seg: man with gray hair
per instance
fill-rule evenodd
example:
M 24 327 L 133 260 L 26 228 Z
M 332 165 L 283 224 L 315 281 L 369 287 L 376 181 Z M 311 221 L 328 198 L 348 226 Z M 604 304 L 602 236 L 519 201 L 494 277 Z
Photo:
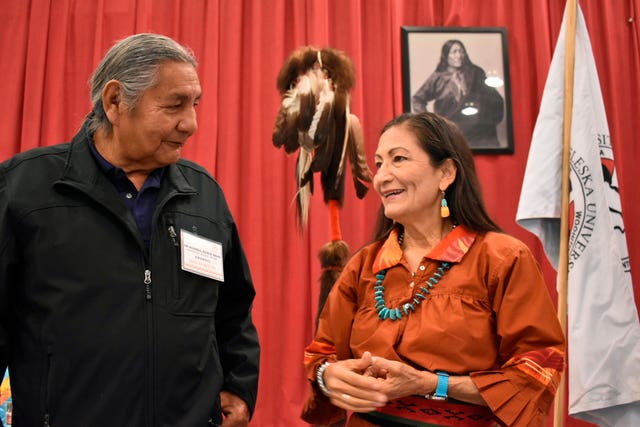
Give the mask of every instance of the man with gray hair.
M 256 402 L 260 348 L 251 313 L 255 291 L 236 227 L 220 187 L 204 168 L 181 158 L 181 149 L 197 128 L 196 108 L 202 93 L 192 53 L 172 39 L 157 34 L 138 34 L 117 42 L 106 54 L 91 79 L 92 110 L 71 143 L 29 150 L 0 164 L 0 372 L 10 367 L 14 427 L 46 426 L 247 426 Z

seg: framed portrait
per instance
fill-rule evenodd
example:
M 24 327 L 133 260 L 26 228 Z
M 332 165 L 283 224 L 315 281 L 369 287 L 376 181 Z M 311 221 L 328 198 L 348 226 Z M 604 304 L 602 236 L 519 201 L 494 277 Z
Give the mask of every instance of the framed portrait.
M 403 26 L 401 30 L 403 86 L 403 103 L 405 112 L 431 111 L 448 118 L 458 125 L 474 153 L 514 153 L 511 111 L 509 72 L 506 29 L 498 27 L 411 27 Z

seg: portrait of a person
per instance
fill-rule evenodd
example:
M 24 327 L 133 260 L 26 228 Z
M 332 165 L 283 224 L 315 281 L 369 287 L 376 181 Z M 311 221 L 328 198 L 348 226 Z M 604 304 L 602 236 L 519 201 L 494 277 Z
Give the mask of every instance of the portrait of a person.
M 445 42 L 442 47 L 440 60 L 435 70 L 412 96 L 412 111 L 417 112 L 432 111 L 455 122 L 462 131 L 471 148 L 497 148 L 501 146 L 496 127 L 504 119 L 504 100 L 501 94 L 493 87 L 488 86 L 485 82 L 486 74 L 482 68 L 471 62 L 469 55 L 463 43 L 459 40 L 452 39 Z M 433 105 L 431 109 L 426 108 L 433 100 Z

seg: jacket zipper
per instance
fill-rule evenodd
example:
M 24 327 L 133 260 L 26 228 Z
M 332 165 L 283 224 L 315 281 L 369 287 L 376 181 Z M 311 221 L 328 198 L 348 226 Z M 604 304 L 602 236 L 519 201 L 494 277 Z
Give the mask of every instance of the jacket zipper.
M 151 272 L 149 269 L 145 269 L 144 274 L 145 293 L 145 297 L 148 302 L 152 299 L 151 284 Z
M 170 240 L 175 249 L 176 255 L 176 262 L 179 262 L 180 256 L 178 249 L 180 245 L 178 241 L 178 237 L 175 229 L 174 224 L 172 219 L 167 219 L 167 229 Z M 180 285 L 179 280 L 179 274 L 176 274 L 173 280 L 172 289 L 172 296 L 176 299 L 180 299 L 181 295 Z
M 177 235 L 174 228 L 173 224 L 170 224 L 168 228 L 169 236 L 174 246 L 178 248 L 179 244 L 176 239 Z
M 51 347 L 47 347 L 46 375 L 45 376 L 46 383 L 45 384 L 45 390 L 44 405 L 45 405 L 43 425 L 45 427 L 50 427 L 50 408 L 49 401 L 51 382 L 51 374 L 52 354 Z
M 146 426 L 154 425 L 154 370 L 155 370 L 153 354 L 154 354 L 153 333 L 153 307 L 151 303 L 152 298 L 151 283 L 151 270 L 147 267 L 144 272 L 144 278 L 145 298 L 148 304 L 146 304 L 147 328 L 147 343 L 148 341 L 147 351 L 146 378 L 148 390 L 145 396 L 147 410 L 146 417 Z
M 154 373 L 155 369 L 154 362 L 153 315 L 152 290 L 151 267 L 151 249 L 144 251 L 144 276 L 143 280 L 146 305 L 147 343 L 146 356 L 147 358 L 145 379 L 147 390 L 144 397 L 145 407 L 145 426 L 148 427 L 154 425 Z M 153 242 L 150 244 L 153 246 Z

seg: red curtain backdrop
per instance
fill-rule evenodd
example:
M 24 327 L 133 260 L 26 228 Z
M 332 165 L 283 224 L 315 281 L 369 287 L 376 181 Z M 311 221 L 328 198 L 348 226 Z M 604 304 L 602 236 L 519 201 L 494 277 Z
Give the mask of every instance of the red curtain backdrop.
M 161 32 L 191 47 L 199 60 L 199 73 L 204 94 L 199 110 L 199 131 L 184 150 L 184 155 L 206 167 L 222 185 L 239 226 L 257 289 L 254 313 L 263 349 L 259 396 L 253 426 L 304 426 L 298 416 L 307 392 L 302 363 L 303 349 L 312 338 L 318 297 L 320 268 L 316 252 L 329 238 L 328 212 L 319 195 L 312 199 L 309 229 L 303 233 L 297 232 L 294 205 L 294 160 L 272 146 L 271 134 L 280 99 L 274 84 L 280 66 L 293 49 L 304 45 L 329 46 L 343 50 L 354 60 L 358 79 L 352 94 L 352 110 L 362 120 L 370 165 L 382 125 L 402 110 L 400 26 L 507 27 L 515 154 L 475 156 L 489 211 L 506 231 L 524 240 L 535 252 L 543 266 L 551 293 L 555 293 L 555 275 L 535 238 L 516 225 L 514 220 L 530 141 L 566 0 L 515 1 L 511 0 L 193 0 L 0 0 L 0 118 L 0 161 L 26 149 L 70 140 L 90 108 L 87 79 L 111 43 L 135 32 Z M 581 0 L 581 4 L 590 33 L 606 107 L 617 166 L 636 293 L 640 296 L 640 242 L 636 237 L 640 231 L 640 199 L 637 195 L 640 153 L 637 102 L 640 97 L 640 49 L 636 19 L 640 14 L 636 0 Z M 344 238 L 355 251 L 370 239 L 379 202 L 373 191 L 362 201 L 357 200 L 349 184 L 341 217 Z M 568 418 L 566 426 L 587 425 Z

